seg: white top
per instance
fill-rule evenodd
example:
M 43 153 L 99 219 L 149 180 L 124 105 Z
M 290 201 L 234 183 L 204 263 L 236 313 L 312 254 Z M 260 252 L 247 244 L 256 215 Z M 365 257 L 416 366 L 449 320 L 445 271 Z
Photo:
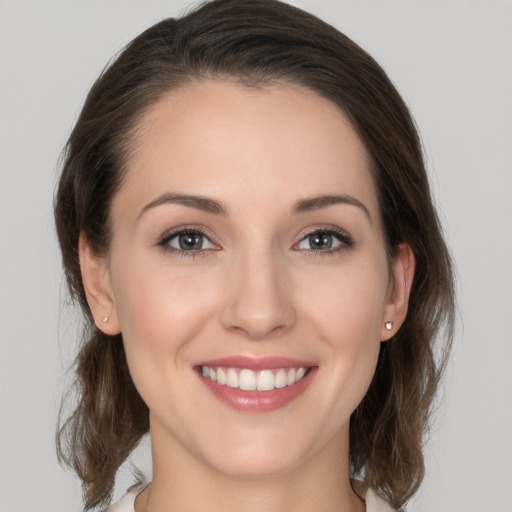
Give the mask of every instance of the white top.
M 107 509 L 107 512 L 135 512 L 134 507 L 134 503 L 137 496 L 146 486 L 146 484 L 138 484 L 131 487 L 121 500 Z M 369 489 L 364 497 L 363 497 L 366 503 L 366 512 L 395 512 L 393 508 L 385 501 L 379 497 L 370 489 Z

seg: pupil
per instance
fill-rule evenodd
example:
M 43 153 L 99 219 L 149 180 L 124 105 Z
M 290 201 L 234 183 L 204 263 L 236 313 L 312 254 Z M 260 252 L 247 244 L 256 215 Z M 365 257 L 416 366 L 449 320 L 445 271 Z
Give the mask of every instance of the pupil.
M 311 248 L 316 250 L 327 249 L 331 249 L 333 241 L 331 235 L 327 233 L 316 233 L 309 236 L 309 242 Z
M 202 235 L 195 233 L 184 233 L 179 236 L 179 245 L 182 250 L 198 250 L 202 248 Z

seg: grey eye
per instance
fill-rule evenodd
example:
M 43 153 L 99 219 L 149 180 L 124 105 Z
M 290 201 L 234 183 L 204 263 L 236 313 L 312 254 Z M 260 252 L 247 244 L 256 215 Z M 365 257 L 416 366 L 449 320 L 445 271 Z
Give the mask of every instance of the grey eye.
M 171 246 L 172 248 L 184 251 L 195 251 L 209 249 L 213 249 L 214 247 L 213 243 L 203 234 L 197 231 L 180 232 L 173 236 L 167 241 L 167 245 Z
M 340 239 L 334 234 L 330 232 L 326 231 L 317 231 L 305 237 L 299 244 L 299 249 L 307 250 L 320 251 L 327 251 L 339 247 L 342 243 Z

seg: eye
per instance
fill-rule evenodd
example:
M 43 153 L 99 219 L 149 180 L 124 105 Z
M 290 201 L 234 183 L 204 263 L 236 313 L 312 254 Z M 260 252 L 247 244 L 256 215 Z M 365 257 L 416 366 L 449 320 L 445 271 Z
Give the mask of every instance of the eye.
M 303 238 L 296 246 L 298 250 L 301 250 L 317 252 L 334 252 L 352 246 L 352 239 L 346 232 L 329 229 L 322 229 L 313 231 Z
M 205 234 L 198 230 L 192 230 L 188 229 L 183 231 L 175 232 L 163 238 L 160 244 L 161 246 L 183 252 L 191 252 L 207 250 L 213 250 L 217 248 L 209 238 Z

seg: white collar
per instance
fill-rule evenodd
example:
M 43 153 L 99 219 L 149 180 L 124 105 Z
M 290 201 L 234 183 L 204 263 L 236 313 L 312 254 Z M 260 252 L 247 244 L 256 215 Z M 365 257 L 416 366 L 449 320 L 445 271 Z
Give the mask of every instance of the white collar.
M 139 483 L 129 488 L 127 492 L 120 501 L 108 508 L 107 512 L 134 512 L 134 505 L 136 497 L 147 487 L 148 483 Z M 390 504 L 378 496 L 372 489 L 368 489 L 364 496 L 362 496 L 366 503 L 366 512 L 395 512 L 395 511 Z

